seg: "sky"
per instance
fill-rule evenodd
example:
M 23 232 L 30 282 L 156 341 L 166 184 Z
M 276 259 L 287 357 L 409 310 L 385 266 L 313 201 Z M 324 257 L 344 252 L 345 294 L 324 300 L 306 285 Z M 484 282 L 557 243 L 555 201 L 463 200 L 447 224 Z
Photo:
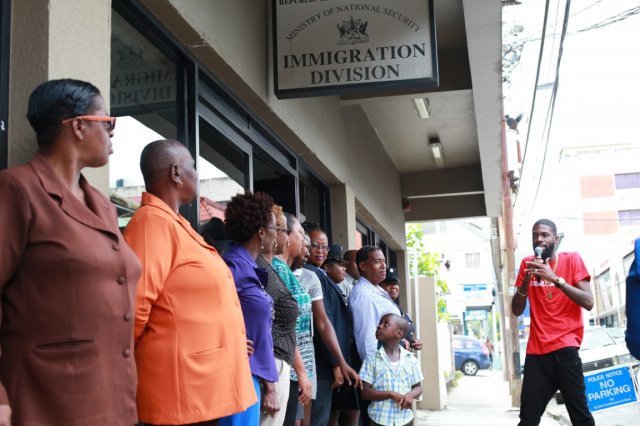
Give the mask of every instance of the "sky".
M 165 138 L 136 120 L 132 117 L 126 116 L 117 118 L 117 123 L 112 140 L 114 152 L 111 156 L 109 166 L 109 184 L 110 188 L 115 187 L 116 179 L 125 179 L 126 186 L 136 186 L 144 184 L 139 166 L 140 154 L 142 150 L 148 143 Z M 203 158 L 198 158 L 198 172 L 200 180 L 226 176 L 224 173 Z
M 532 223 L 540 217 L 556 218 L 560 229 L 578 232 L 582 226 L 582 219 L 575 209 L 576 194 L 567 194 L 569 181 L 575 178 L 560 156 L 563 149 L 598 145 L 620 145 L 640 147 L 640 119 L 639 115 L 640 81 L 640 0 L 572 0 L 559 73 L 559 83 L 553 116 L 548 115 L 551 88 L 539 90 L 536 99 L 536 110 L 531 118 L 530 111 L 540 48 L 539 38 L 542 31 L 544 1 L 524 0 L 523 5 L 505 8 L 505 28 L 516 23 L 523 27 L 523 31 L 511 39 L 527 39 L 519 64 L 512 74 L 512 86 L 505 88 L 505 113 L 514 116 L 524 112 L 525 117 L 518 127 L 522 141 L 529 134 L 528 146 L 524 147 L 525 162 L 514 214 L 515 228 L 518 233 L 518 245 L 525 255 L 531 250 L 530 232 Z M 547 34 L 556 36 L 546 38 L 545 49 L 554 53 L 543 55 L 539 88 L 554 81 L 564 13 L 565 1 L 552 1 L 549 13 Z M 598 174 L 598 168 L 606 166 L 593 161 L 577 172 Z M 568 238 L 564 249 L 580 249 L 580 240 Z M 548 140 L 541 130 L 552 116 Z M 631 159 L 621 158 L 621 163 Z

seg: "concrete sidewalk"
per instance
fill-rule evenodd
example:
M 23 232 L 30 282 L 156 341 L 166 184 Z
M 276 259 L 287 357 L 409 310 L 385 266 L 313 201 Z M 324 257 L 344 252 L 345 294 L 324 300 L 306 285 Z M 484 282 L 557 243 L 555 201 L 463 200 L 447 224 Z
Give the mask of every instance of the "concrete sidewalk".
M 599 411 L 592 412 L 596 425 L 601 426 L 637 426 L 640 422 L 640 403 L 634 403 Z M 571 425 L 570 419 L 568 413 L 564 404 L 557 404 L 554 397 L 547 406 L 546 413 L 552 417 L 558 420 L 560 424 L 567 425 Z
M 448 401 L 447 406 L 443 411 L 418 410 L 414 425 L 445 426 L 516 426 L 519 421 L 519 409 L 511 407 L 511 399 L 508 382 L 502 380 L 502 371 L 480 370 L 476 376 L 465 376 L 460 379 L 456 387 L 452 388 L 448 394 Z M 541 420 L 540 426 L 554 426 L 566 424 L 560 417 L 555 418 L 546 413 Z

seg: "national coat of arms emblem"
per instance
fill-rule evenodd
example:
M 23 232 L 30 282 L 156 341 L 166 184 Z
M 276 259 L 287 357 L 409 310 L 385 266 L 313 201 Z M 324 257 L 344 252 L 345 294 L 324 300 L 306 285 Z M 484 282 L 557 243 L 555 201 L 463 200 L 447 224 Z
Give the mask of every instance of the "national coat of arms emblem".
M 352 15 L 349 20 L 345 20 L 341 23 L 337 25 L 337 27 L 340 37 L 337 45 L 343 45 L 364 43 L 369 41 L 369 35 L 366 33 L 368 22 L 361 19 L 355 19 Z

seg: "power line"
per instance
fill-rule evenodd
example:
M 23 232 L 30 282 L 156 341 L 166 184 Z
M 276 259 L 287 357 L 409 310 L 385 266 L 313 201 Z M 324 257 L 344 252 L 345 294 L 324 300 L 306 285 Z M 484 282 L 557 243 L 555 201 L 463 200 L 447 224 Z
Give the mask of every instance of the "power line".
M 615 219 L 597 218 L 590 218 L 568 217 L 558 216 L 558 218 L 563 219 L 580 221 L 587 222 L 629 222 L 636 221 L 640 226 L 640 219 L 630 218 L 619 218 Z M 587 213 L 593 213 L 591 212 L 584 212 Z
M 546 127 L 546 134 L 544 152 L 542 166 L 540 170 L 540 177 L 538 180 L 533 202 L 529 212 L 530 214 L 538 198 L 545 167 L 547 162 L 547 154 L 553 121 L 559 83 L 560 67 L 563 53 L 564 41 L 566 36 L 569 18 L 569 13 L 571 4 L 571 0 L 567 0 L 565 10 L 562 32 L 558 52 L 558 56 L 556 64 L 555 78 L 551 98 L 551 107 L 547 114 L 549 121 L 548 127 Z
M 576 33 L 590 31 L 590 30 L 602 28 L 609 25 L 620 22 L 627 19 L 640 13 L 640 6 L 632 8 L 611 17 L 605 19 L 597 23 L 585 28 L 576 31 L 571 34 Z
M 638 6 L 619 13 L 619 14 L 606 18 L 603 20 L 584 28 L 578 30 L 567 32 L 571 35 L 596 29 L 599 29 L 609 25 L 623 21 L 640 13 L 640 6 Z M 543 35 L 540 37 L 535 36 L 523 38 L 513 43 L 514 45 L 519 46 L 531 42 L 543 40 L 544 37 L 551 38 L 556 38 L 559 34 L 554 32 L 547 35 L 546 36 L 543 30 Z M 581 13 L 603 1 L 604 0 L 599 0 L 594 3 L 575 13 L 570 15 L 571 18 Z M 555 26 L 558 22 L 556 22 L 548 27 Z
M 546 33 L 548 17 L 549 7 L 549 0 L 545 1 L 545 7 L 541 40 L 541 43 L 538 60 L 534 88 L 537 88 L 539 82 L 541 67 L 543 54 L 546 37 L 545 38 Z M 526 164 L 527 153 L 529 152 L 529 143 L 526 143 L 522 159 L 523 169 Z M 538 89 L 534 90 L 531 108 L 531 112 L 535 111 L 535 107 L 537 95 L 537 90 Z M 529 120 L 527 132 L 527 140 L 531 130 L 532 124 L 532 120 Z M 516 203 L 518 198 L 518 193 L 516 193 L 514 203 Z

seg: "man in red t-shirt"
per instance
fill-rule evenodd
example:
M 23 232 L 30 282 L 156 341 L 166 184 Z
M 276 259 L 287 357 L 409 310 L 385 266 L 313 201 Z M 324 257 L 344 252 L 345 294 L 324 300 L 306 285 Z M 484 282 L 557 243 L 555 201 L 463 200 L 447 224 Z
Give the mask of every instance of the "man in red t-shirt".
M 540 219 L 533 225 L 532 240 L 535 256 L 525 257 L 521 262 L 511 306 L 513 315 L 519 316 L 523 313 L 528 297 L 530 305 L 531 330 L 527 348 L 521 397 L 520 420 L 519 426 L 538 425 L 548 403 L 558 389 L 563 395 L 572 425 L 595 425 L 593 417 L 589 411 L 586 399 L 582 365 L 578 352 L 583 336 L 582 308 L 591 310 L 594 303 L 590 287 L 590 276 L 579 253 L 556 253 L 556 246 L 559 240 L 555 223 L 547 219 Z

